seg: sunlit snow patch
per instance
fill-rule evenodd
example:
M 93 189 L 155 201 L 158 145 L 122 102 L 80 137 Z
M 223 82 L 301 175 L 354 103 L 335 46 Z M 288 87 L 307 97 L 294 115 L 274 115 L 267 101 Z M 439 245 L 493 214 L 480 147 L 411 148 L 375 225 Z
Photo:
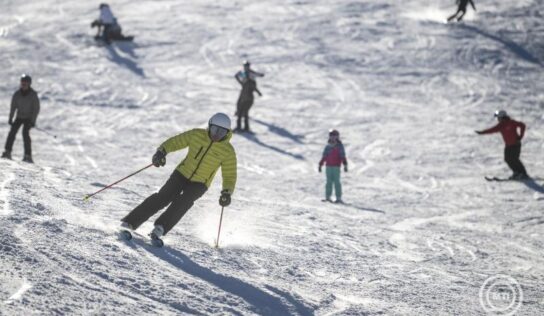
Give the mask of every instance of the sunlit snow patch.
M 221 227 L 221 231 L 219 239 L 219 247 L 252 246 L 258 246 L 267 248 L 271 246 L 268 241 L 258 234 L 256 224 L 253 219 L 239 211 L 225 208 Z M 217 237 L 220 218 L 220 212 L 215 213 L 208 213 L 199 220 L 199 224 L 195 228 L 195 233 L 198 238 L 211 245 L 215 245 Z
M 428 8 L 417 11 L 412 11 L 406 12 L 401 16 L 411 19 L 421 21 L 428 21 L 447 24 L 447 18 L 455 13 L 457 9 L 456 7 L 451 7 L 451 9 L 449 10 L 438 8 Z M 475 16 L 474 12 L 468 7 L 467 12 L 463 18 L 463 20 L 474 20 Z

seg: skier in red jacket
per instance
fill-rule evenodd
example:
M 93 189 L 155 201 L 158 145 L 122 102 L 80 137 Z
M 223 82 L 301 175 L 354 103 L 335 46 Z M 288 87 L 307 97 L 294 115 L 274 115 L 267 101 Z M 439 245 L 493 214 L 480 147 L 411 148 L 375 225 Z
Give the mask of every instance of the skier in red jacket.
M 516 121 L 510 118 L 504 110 L 496 111 L 494 115 L 499 122 L 496 126 L 482 131 L 476 131 L 477 134 L 488 134 L 500 132 L 505 143 L 504 156 L 505 161 L 513 172 L 513 175 L 509 178 L 519 180 L 530 178 L 528 177 L 525 167 L 519 159 L 521 151 L 521 140 L 524 136 L 526 126 L 524 123 Z M 518 135 L 518 128 L 520 129 L 520 133 Z

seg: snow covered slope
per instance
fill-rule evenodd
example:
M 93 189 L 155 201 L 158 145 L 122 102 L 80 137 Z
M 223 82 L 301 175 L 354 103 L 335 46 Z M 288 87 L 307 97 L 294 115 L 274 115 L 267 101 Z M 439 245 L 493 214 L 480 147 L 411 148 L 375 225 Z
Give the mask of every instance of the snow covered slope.
M 500 136 L 478 136 L 472 131 L 494 125 L 493 112 L 501 107 L 528 125 L 522 156 L 530 174 L 543 179 L 544 33 L 542 0 L 501 1 L 481 0 L 463 23 L 446 25 L 442 21 L 455 10 L 452 1 L 339 0 L 187 1 L 115 1 L 110 4 L 127 34 L 136 36 L 135 43 L 117 43 L 107 48 L 95 44 L 89 23 L 98 16 L 98 3 L 69 0 L 0 1 L 0 120 L 7 120 L 10 99 L 22 71 L 30 73 L 43 103 L 38 125 L 49 133 L 32 130 L 35 165 L 22 163 L 21 136 L 15 144 L 14 161 L 0 161 L 0 315 L 52 314 L 351 315 L 485 315 L 478 294 L 486 278 L 503 273 L 516 279 L 524 289 L 520 315 L 544 315 L 544 182 L 485 182 L 483 175 L 509 175 L 503 160 Z M 239 179 L 232 206 L 225 210 L 220 250 L 212 249 L 219 219 L 220 178 L 166 238 L 166 248 L 154 250 L 138 239 L 130 245 L 115 236 L 119 219 L 164 183 L 185 152 L 169 155 L 164 169 L 153 168 L 84 203 L 83 196 L 148 164 L 156 146 L 169 136 L 205 123 L 218 110 L 233 114 L 239 87 L 233 77 L 244 58 L 252 61 L 256 70 L 267 73 L 258 83 L 263 95 L 252 109 L 254 135 L 233 137 L 239 160 Z M 339 129 L 347 151 L 351 171 L 343 175 L 345 207 L 322 203 L 325 176 L 316 172 L 329 127 Z M 5 140 L 9 125 L 1 123 L 0 142 Z M 138 230 L 144 236 L 152 227 L 151 221 Z

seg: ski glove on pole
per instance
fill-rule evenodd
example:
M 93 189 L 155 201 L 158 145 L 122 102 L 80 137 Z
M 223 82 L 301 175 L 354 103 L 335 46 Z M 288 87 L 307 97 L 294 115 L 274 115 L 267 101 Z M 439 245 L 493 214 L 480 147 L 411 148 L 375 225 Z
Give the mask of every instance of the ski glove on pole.
M 348 168 L 347 164 L 344 164 L 344 171 L 347 172 L 348 172 Z
M 321 163 L 318 167 L 318 170 L 321 174 L 322 170 L 322 166 Z
M 221 195 L 219 201 L 220 206 L 221 206 L 225 207 L 230 205 L 231 201 L 231 198 L 230 193 L 229 193 L 225 190 L 224 189 L 221 193 Z
M 165 150 L 161 148 L 156 151 L 152 158 L 152 162 L 155 167 L 161 167 L 165 165 L 166 161 L 165 156 L 166 158 L 166 152 L 164 151 Z

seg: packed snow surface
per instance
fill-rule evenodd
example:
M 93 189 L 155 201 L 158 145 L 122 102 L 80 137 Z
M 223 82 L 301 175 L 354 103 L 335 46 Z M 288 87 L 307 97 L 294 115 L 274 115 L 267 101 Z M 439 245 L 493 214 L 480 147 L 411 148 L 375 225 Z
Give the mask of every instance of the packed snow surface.
M 0 160 L 0 315 L 58 314 L 167 315 L 179 314 L 228 315 L 484 315 L 479 291 L 487 278 L 507 274 L 521 285 L 524 297 L 518 315 L 544 315 L 544 160 L 544 114 L 544 0 L 476 1 L 477 13 L 470 9 L 463 23 L 443 23 L 456 9 L 453 1 L 399 0 L 127 1 L 109 2 L 126 35 L 136 35 L 135 43 L 115 43 L 108 47 L 95 42 L 90 24 L 98 15 L 98 3 L 72 0 L 4 1 L 0 1 L 0 96 L 1 142 L 7 137 L 9 103 L 21 73 L 30 73 L 43 105 L 33 136 L 34 165 L 22 162 L 22 141 L 19 133 L 11 161 Z M 164 183 L 186 151 L 168 155 L 166 167 L 149 169 L 85 202 L 82 197 L 148 164 L 157 146 L 166 138 L 195 127 L 205 127 L 209 117 L 220 110 L 233 116 L 240 86 L 233 77 L 247 58 L 255 69 L 267 74 L 257 82 L 264 96 L 257 99 L 251 111 L 253 135 L 235 135 L 232 140 L 238 155 L 238 182 L 232 205 L 225 209 L 219 250 L 213 248 L 219 221 L 220 177 L 165 239 L 165 248 L 152 248 L 141 235 L 129 244 L 116 236 L 120 219 Z M 473 131 L 494 125 L 493 111 L 503 109 L 528 126 L 521 156 L 534 182 L 485 182 L 484 175 L 507 177 L 510 173 L 502 159 L 503 143 L 499 135 L 478 136 Z M 342 174 L 345 205 L 323 203 L 325 178 L 316 170 L 330 128 L 338 128 L 347 151 L 350 171 Z M 144 237 L 152 228 L 152 219 L 137 231 Z

